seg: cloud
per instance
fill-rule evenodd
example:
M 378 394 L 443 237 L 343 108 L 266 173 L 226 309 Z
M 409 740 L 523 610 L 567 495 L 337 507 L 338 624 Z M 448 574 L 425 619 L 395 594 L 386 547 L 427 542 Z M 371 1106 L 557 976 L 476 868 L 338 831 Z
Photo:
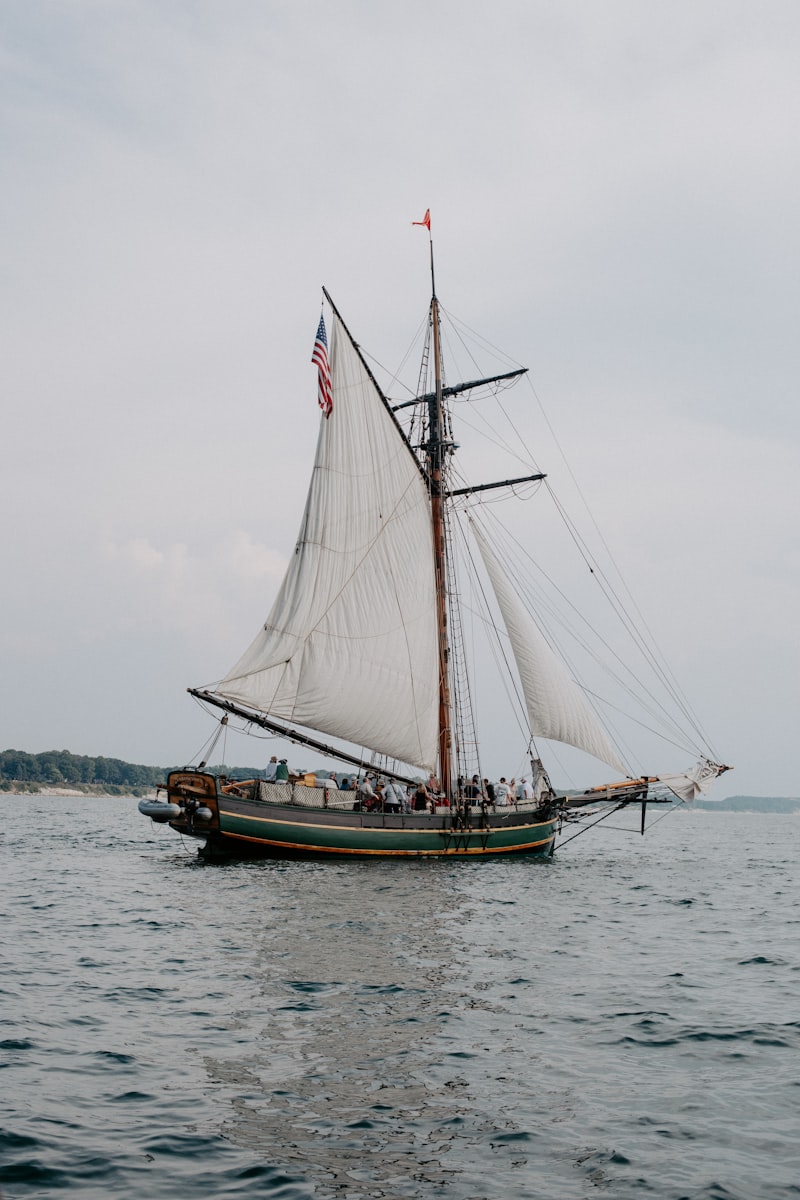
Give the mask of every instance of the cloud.
M 109 545 L 108 552 L 110 558 L 117 560 L 123 560 L 132 566 L 134 570 L 139 570 L 148 573 L 165 562 L 166 556 L 163 552 L 152 547 L 146 538 L 135 538 L 120 546 Z M 185 546 L 181 548 L 185 552 Z
M 230 560 L 231 568 L 235 575 L 244 580 L 267 580 L 272 582 L 276 589 L 286 571 L 288 563 L 285 556 L 273 549 L 254 541 L 250 534 L 240 530 L 233 534 L 230 547 Z
M 250 533 L 240 530 L 230 532 L 223 541 L 193 549 L 181 542 L 156 547 L 144 536 L 119 542 L 105 541 L 100 550 L 106 569 L 103 590 L 106 600 L 104 619 L 92 622 L 92 637 L 107 636 L 114 630 L 135 628 L 171 631 L 186 637 L 192 635 L 214 641 L 216 630 L 234 625 L 237 615 L 250 607 L 248 629 L 262 619 L 286 569 L 286 556 L 254 540 Z M 264 606 L 263 613 L 255 611 L 254 605 L 260 600 Z M 267 584 L 253 592 L 252 583 Z M 243 601 L 243 586 L 248 599 Z

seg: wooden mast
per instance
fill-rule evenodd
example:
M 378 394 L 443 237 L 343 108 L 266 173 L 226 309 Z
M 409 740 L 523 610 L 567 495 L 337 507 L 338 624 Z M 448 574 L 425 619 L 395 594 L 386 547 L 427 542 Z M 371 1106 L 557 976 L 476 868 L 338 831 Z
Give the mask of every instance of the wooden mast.
M 426 451 L 431 500 L 439 658 L 439 772 L 441 789 L 451 801 L 454 797 L 452 770 L 452 722 L 449 673 L 449 648 L 447 618 L 447 572 L 444 509 L 445 494 L 444 479 L 444 466 L 445 452 L 443 422 L 443 390 L 441 354 L 439 308 L 435 288 L 433 247 L 429 214 L 425 216 L 429 234 L 432 290 L 431 307 L 435 380 L 435 390 L 428 398 L 429 433 Z

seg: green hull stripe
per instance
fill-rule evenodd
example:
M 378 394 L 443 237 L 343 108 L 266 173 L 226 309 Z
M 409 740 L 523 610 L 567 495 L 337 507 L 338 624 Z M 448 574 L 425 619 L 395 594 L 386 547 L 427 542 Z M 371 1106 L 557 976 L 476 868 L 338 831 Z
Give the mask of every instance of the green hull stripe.
M 221 809 L 221 838 L 274 848 L 319 853 L 394 856 L 471 856 L 520 852 L 544 854 L 551 847 L 555 836 L 555 822 L 550 821 L 524 826 L 463 831 L 442 828 L 424 829 L 359 828 L 315 823 L 307 825 L 270 817 L 243 816 Z
M 554 829 L 555 821 L 542 821 L 532 824 L 507 827 L 492 827 L 487 830 L 479 828 L 469 831 L 454 831 L 438 826 L 433 829 L 415 829 L 403 827 L 397 829 L 385 826 L 377 827 L 361 827 L 316 823 L 306 825 L 300 822 L 283 820 L 275 817 L 245 816 L 221 808 L 219 812 L 220 820 L 227 817 L 231 822 L 246 824 L 265 824 L 296 829 L 328 830 L 341 834 L 367 834 L 386 833 L 391 835 L 404 834 L 410 836 L 430 836 L 444 833 L 461 836 L 495 835 L 520 832 L 528 830 Z

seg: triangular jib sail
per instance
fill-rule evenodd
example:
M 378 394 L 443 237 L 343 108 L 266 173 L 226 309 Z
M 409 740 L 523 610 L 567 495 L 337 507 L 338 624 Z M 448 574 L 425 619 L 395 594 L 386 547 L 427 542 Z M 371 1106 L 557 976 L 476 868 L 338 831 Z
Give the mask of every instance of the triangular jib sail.
M 571 745 L 605 762 L 624 775 L 627 771 L 581 693 L 525 608 L 483 533 L 473 520 L 471 525 L 502 614 L 520 677 L 532 736 L 548 738 Z
M 338 315 L 333 313 L 331 343 L 332 413 L 321 421 L 315 464 L 301 528 L 290 566 L 267 621 L 247 651 L 214 691 L 219 695 L 274 717 L 343 739 L 414 766 L 432 770 L 436 762 L 438 727 L 438 651 L 430 506 L 427 486 L 417 461 Z

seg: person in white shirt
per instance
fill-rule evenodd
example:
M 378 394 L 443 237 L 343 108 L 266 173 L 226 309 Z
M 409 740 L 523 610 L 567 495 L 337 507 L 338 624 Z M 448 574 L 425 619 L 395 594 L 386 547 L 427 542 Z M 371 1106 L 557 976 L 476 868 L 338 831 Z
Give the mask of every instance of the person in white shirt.
M 265 782 L 275 782 L 278 761 L 276 756 L 272 756 L 265 769 Z
M 387 780 L 384 789 L 384 802 L 385 808 L 389 811 L 400 812 L 402 808 L 404 796 L 397 783 L 391 780 Z
M 326 804 L 327 802 L 328 794 L 334 791 L 338 791 L 338 783 L 335 775 L 332 774 L 322 781 Z
M 510 793 L 510 789 L 506 781 L 505 777 L 501 777 L 499 783 L 495 785 L 495 798 L 497 806 L 507 806 L 510 802 L 509 797 Z

